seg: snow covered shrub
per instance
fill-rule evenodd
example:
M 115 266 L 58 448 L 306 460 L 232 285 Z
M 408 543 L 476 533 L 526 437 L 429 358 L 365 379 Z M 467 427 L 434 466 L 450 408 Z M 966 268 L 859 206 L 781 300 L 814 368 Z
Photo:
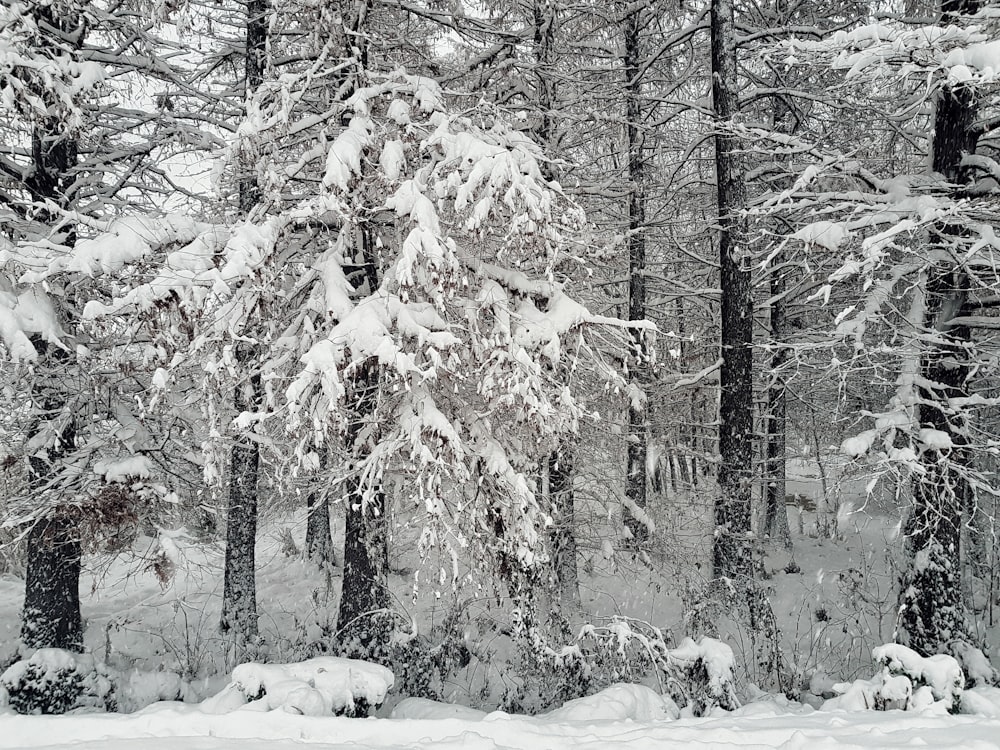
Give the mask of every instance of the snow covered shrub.
M 39 649 L 28 658 L 14 663 L 0 677 L 0 699 L 18 713 L 31 714 L 61 714 L 74 709 L 85 708 L 112 711 L 117 709 L 114 685 L 105 666 L 86 654 L 78 654 L 59 649 Z
M 998 674 L 996 669 L 992 666 L 982 650 L 964 641 L 954 641 L 951 645 L 952 654 L 958 661 L 966 677 L 965 688 L 995 686 L 998 682 Z
M 602 682 L 642 682 L 655 680 L 661 693 L 668 694 L 680 705 L 685 707 L 695 716 L 705 715 L 716 707 L 731 711 L 738 707 L 733 678 L 734 654 L 729 646 L 713 638 L 703 637 L 696 642 L 687 637 L 675 648 L 668 647 L 663 634 L 658 628 L 640 621 L 617 617 L 605 626 L 586 625 L 578 636 L 580 658 L 586 664 L 588 677 L 598 684 Z
M 440 626 L 432 628 L 429 634 L 401 633 L 399 637 L 393 638 L 390 651 L 391 667 L 397 678 L 396 688 L 401 695 L 441 700 L 444 683 L 454 672 L 469 665 L 472 655 L 465 640 L 461 625 L 462 610 L 457 609 L 448 615 Z
M 685 631 L 692 637 L 724 638 L 741 646 L 738 656 L 738 670 L 741 677 L 747 681 L 763 687 L 774 687 L 789 696 L 792 692 L 792 680 L 780 647 L 781 638 L 775 614 L 766 590 L 761 583 L 750 579 L 717 578 L 706 582 L 688 583 L 682 594 L 685 610 Z
M 706 715 L 712 708 L 717 707 L 727 710 L 733 710 L 739 705 L 735 695 L 733 677 L 734 654 L 729 646 L 715 639 L 703 637 L 697 643 L 690 638 L 685 638 L 678 647 L 667 652 L 667 661 L 681 672 L 680 686 L 686 694 L 687 704 L 696 716 Z
M 823 708 L 840 708 L 850 710 L 920 710 L 936 704 L 952 714 L 959 711 L 966 677 L 955 657 L 942 654 L 926 657 L 901 644 L 887 644 L 873 649 L 873 657 L 881 670 L 870 680 L 856 680 L 851 683 L 840 683 L 833 686 L 833 691 L 839 695 L 823 704 Z
M 231 681 L 221 692 L 201 704 L 206 713 L 227 713 L 247 705 L 263 711 L 280 710 L 289 713 L 317 716 L 332 715 L 365 716 L 370 709 L 381 704 L 395 680 L 391 671 L 379 665 L 358 660 L 324 656 L 296 663 L 278 664 L 245 663 L 233 670 Z

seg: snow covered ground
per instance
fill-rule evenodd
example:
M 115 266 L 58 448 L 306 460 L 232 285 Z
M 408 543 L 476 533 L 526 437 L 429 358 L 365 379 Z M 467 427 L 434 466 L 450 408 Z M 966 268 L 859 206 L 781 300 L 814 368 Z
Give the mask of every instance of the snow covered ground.
M 937 750 L 977 750 L 1000 747 L 1000 719 L 898 712 L 826 712 L 799 705 L 768 701 L 753 703 L 728 715 L 671 721 L 563 721 L 538 717 L 517 717 L 498 712 L 477 720 L 451 718 L 429 719 L 358 719 L 306 717 L 276 712 L 209 715 L 182 704 L 160 704 L 137 714 L 42 717 L 5 715 L 0 720 L 0 747 L 81 750 L 284 750 L 311 748 L 318 750 L 560 750 L 564 748 L 576 750 L 671 750 L 675 748 L 775 748 L 798 749 L 927 747 Z

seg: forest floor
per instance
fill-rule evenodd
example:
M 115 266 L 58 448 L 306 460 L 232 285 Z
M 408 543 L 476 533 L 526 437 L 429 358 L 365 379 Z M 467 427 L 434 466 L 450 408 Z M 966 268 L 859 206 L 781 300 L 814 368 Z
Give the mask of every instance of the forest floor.
M 847 501 L 834 508 L 815 507 L 807 501 L 804 507 L 788 507 L 793 550 L 774 544 L 765 561 L 765 588 L 777 620 L 786 672 L 801 691 L 801 702 L 786 700 L 764 674 L 754 674 L 755 658 L 738 625 L 718 633 L 735 651 L 744 706 L 732 712 L 717 710 L 709 717 L 652 722 L 625 712 L 613 719 L 571 721 L 564 718 L 517 715 L 551 708 L 511 694 L 511 678 L 519 668 L 501 634 L 505 605 L 487 592 L 437 595 L 427 583 L 414 598 L 415 560 L 393 559 L 393 584 L 399 610 L 424 634 L 442 628 L 457 605 L 463 612 L 463 636 L 474 651 L 471 663 L 437 686 L 446 701 L 493 712 L 470 718 L 391 718 L 397 693 L 370 719 L 318 718 L 276 712 L 209 715 L 194 703 L 223 689 L 232 668 L 217 628 L 221 590 L 221 547 L 193 542 L 182 535 L 137 539 L 134 556 L 89 557 L 81 585 L 87 649 L 119 670 L 136 670 L 127 695 L 120 695 L 122 707 L 135 713 L 44 717 L 18 716 L 0 709 L 0 748 L 195 750 L 322 748 L 427 748 L 498 749 L 733 747 L 786 748 L 1000 748 L 1000 691 L 986 695 L 977 716 L 948 716 L 936 706 L 924 712 L 822 710 L 823 695 L 833 683 L 873 676 L 872 647 L 892 640 L 900 521 L 891 513 Z M 302 518 L 266 520 L 258 548 L 258 588 L 265 661 L 290 663 L 315 654 L 303 645 L 320 643 L 332 631 L 339 586 L 339 568 L 325 575 L 301 559 Z M 633 564 L 598 541 L 581 540 L 582 607 L 594 624 L 625 616 L 634 624 L 653 623 L 669 634 L 685 634 L 697 581 L 678 572 L 706 548 L 704 536 L 693 532 L 647 566 Z M 14 576 L 0 577 L 0 663 L 11 663 L 16 646 L 23 582 Z M 185 703 L 159 702 L 156 674 L 166 669 L 185 675 Z M 978 623 L 991 644 L 998 641 L 984 610 Z M 421 581 L 436 578 L 422 571 Z

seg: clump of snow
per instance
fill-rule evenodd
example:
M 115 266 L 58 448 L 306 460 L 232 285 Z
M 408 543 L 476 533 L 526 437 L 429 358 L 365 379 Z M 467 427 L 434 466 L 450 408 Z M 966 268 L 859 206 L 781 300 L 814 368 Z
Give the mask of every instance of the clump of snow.
M 643 685 L 635 684 L 617 683 L 593 695 L 568 701 L 563 706 L 544 715 L 547 719 L 558 721 L 622 721 L 626 720 L 645 721 L 677 720 L 680 716 L 680 710 L 675 702 L 668 696 L 662 695 Z
M 131 456 L 123 459 L 107 459 L 97 461 L 94 466 L 94 473 L 102 477 L 108 482 L 127 482 L 137 479 L 148 479 L 152 472 L 152 462 L 145 456 Z
M 245 663 L 234 669 L 230 683 L 219 693 L 203 702 L 200 707 L 207 713 L 225 713 L 241 709 L 263 711 L 279 710 L 289 713 L 317 716 L 336 714 L 357 715 L 366 713 L 369 707 L 380 705 L 395 681 L 391 670 L 379 665 L 359 660 L 327 656 L 323 656 L 296 663 L 282 664 Z
M 919 441 L 929 450 L 936 450 L 941 451 L 950 449 L 954 446 L 949 434 L 943 431 L 929 428 L 922 428 L 918 434 Z
M 815 245 L 835 252 L 850 236 L 850 232 L 843 224 L 827 221 L 819 221 L 807 225 L 796 231 L 792 237 L 808 244 Z

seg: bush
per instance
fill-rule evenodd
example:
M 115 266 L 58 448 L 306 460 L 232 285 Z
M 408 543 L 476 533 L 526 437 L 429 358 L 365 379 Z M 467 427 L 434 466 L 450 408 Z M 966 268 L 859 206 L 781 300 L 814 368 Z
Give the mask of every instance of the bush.
M 95 662 L 91 656 L 58 649 L 39 649 L 28 658 L 15 662 L 0 677 L 3 701 L 17 712 L 24 714 L 60 714 L 83 708 L 112 711 L 117 707 L 114 686 L 104 665 Z
M 871 680 L 862 680 L 834 685 L 832 690 L 839 695 L 826 702 L 823 708 L 840 708 L 850 710 L 920 710 L 936 704 L 950 713 L 958 713 L 965 684 L 965 674 L 955 657 L 942 654 L 925 657 L 901 644 L 887 644 L 873 649 L 873 657 L 880 670 Z

